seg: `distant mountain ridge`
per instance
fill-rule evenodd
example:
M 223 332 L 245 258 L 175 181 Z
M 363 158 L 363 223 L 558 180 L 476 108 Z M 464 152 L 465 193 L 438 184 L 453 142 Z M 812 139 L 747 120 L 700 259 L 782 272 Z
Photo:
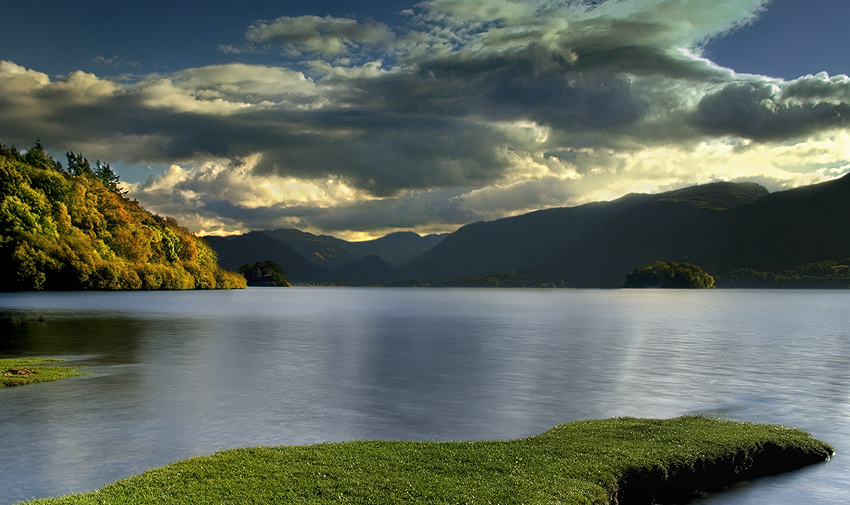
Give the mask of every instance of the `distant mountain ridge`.
M 206 237 L 226 268 L 238 268 L 237 262 L 247 263 L 269 259 L 261 254 L 279 254 L 285 274 L 294 282 L 396 283 L 423 282 L 514 272 L 529 285 L 539 284 L 578 287 L 622 287 L 629 271 L 657 261 L 689 262 L 699 266 L 717 278 L 720 288 L 740 270 L 781 271 L 809 263 L 850 258 L 850 189 L 850 175 L 832 181 L 774 193 L 755 183 L 718 182 L 656 194 L 631 194 L 609 202 L 596 202 L 573 207 L 547 209 L 493 221 L 471 223 L 448 235 L 421 237 L 414 233 L 396 233 L 368 242 L 348 242 L 328 236 L 318 236 L 294 230 L 254 232 L 236 237 Z
M 289 280 L 298 283 L 335 283 L 340 282 L 363 283 L 382 283 L 392 281 L 396 274 L 396 266 L 401 265 L 426 252 L 445 238 L 448 234 L 437 234 L 422 236 L 412 232 L 396 232 L 371 241 L 351 242 L 327 235 L 316 235 L 295 229 L 279 229 L 250 232 L 242 235 L 202 237 L 219 255 L 219 263 L 227 268 L 237 269 L 245 264 L 268 260 L 279 264 Z
M 654 262 L 660 258 L 632 258 L 623 247 L 632 247 L 621 239 L 634 231 L 690 218 L 695 215 L 712 213 L 750 203 L 768 195 L 768 190 L 756 184 L 720 182 L 677 190 L 654 195 L 630 194 L 609 202 L 596 202 L 574 207 L 549 209 L 494 221 L 474 223 L 461 228 L 432 250 L 403 267 L 403 276 L 426 280 L 463 275 L 481 275 L 489 272 L 517 270 L 530 272 L 536 277 L 582 287 L 614 287 L 622 285 L 629 270 Z M 595 261 L 597 257 L 606 258 L 603 265 L 596 266 L 590 271 L 569 266 Z M 627 263 L 627 267 L 609 268 L 619 263 Z M 596 243 L 601 243 L 600 251 L 592 252 Z

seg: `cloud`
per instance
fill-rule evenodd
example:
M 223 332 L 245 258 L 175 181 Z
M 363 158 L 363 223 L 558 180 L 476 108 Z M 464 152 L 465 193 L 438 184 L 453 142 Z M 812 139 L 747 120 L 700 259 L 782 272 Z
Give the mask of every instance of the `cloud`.
M 380 229 L 405 230 L 434 224 L 436 230 L 443 230 L 447 222 L 459 226 L 477 217 L 474 213 L 458 210 L 457 191 L 408 191 L 396 198 L 377 199 L 336 179 L 308 181 L 271 175 L 257 175 L 253 170 L 260 161 L 258 155 L 234 162 L 224 163 L 209 162 L 199 167 L 185 168 L 174 164 L 164 173 L 151 177 L 144 183 L 126 184 L 127 189 L 146 207 L 162 215 L 180 216 L 180 222 L 202 234 L 243 232 L 253 229 L 270 229 L 294 227 L 313 232 L 332 231 L 340 235 L 352 232 Z
M 842 75 L 830 78 L 827 74 L 823 73 L 814 76 L 805 76 L 789 82 L 763 79 L 732 83 L 713 93 L 705 95 L 700 102 L 695 116 L 696 124 L 706 132 L 717 135 L 732 135 L 760 141 L 792 139 L 825 130 L 846 127 L 850 118 L 850 78 Z
M 281 17 L 269 22 L 260 22 L 249 28 L 246 37 L 249 41 L 262 45 L 275 45 L 292 55 L 300 55 L 304 53 L 316 53 L 322 55 L 337 55 L 364 45 L 379 47 L 386 46 L 394 39 L 394 34 L 386 25 L 373 21 L 359 22 L 355 20 L 344 18 L 308 16 Z
M 632 191 L 657 191 L 717 180 L 754 180 L 775 189 L 835 177 L 849 170 L 850 145 L 844 133 L 850 105 L 850 79 L 846 76 L 809 75 L 792 81 L 737 73 L 714 64 L 700 54 L 705 41 L 753 21 L 768 4 L 759 0 L 646 0 L 590 1 L 431 0 L 406 8 L 401 25 L 391 27 L 374 21 L 318 16 L 284 17 L 247 26 L 244 42 L 256 49 L 278 48 L 274 64 L 227 63 L 113 80 L 78 71 L 57 79 L 11 62 L 0 62 L 0 139 L 25 145 L 40 137 L 46 145 L 122 165 L 164 165 L 172 168 L 130 188 L 131 195 L 156 211 L 177 217 L 195 231 L 216 232 L 295 226 L 315 231 L 380 233 L 398 229 L 446 231 L 470 221 L 502 217 L 541 208 L 613 198 Z M 223 43 L 224 54 L 245 55 L 247 50 Z
M 121 67 L 123 66 L 136 68 L 140 66 L 139 62 L 125 60 L 116 55 L 110 57 L 98 56 L 94 57 L 91 61 L 98 66 Z

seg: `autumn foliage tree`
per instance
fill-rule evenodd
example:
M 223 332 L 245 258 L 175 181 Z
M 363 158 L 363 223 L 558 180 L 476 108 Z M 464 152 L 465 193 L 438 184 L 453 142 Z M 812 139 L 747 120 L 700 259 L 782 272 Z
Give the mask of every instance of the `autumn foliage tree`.
M 0 144 L 0 290 L 51 290 L 204 289 L 245 287 L 244 277 L 219 267 L 216 254 L 206 243 L 178 225 L 176 221 L 152 214 L 124 196 L 118 178 L 108 165 L 98 164 L 95 170 L 81 154 L 68 153 L 68 170 L 47 156 L 42 145 L 38 143 L 25 154 Z

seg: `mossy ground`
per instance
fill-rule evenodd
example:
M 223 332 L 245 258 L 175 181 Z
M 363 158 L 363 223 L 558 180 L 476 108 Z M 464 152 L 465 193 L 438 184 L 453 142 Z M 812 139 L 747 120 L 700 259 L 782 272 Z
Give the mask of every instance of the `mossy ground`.
M 681 472 L 724 461 L 739 462 L 730 467 L 732 473 L 765 463 L 759 455 L 766 446 L 777 448 L 789 464 L 778 469 L 787 470 L 830 458 L 833 448 L 802 431 L 779 426 L 735 422 L 689 416 L 667 420 L 623 418 L 569 422 L 537 436 L 510 441 L 447 442 L 357 441 L 301 446 L 264 447 L 236 449 L 181 461 L 114 483 L 94 492 L 32 502 L 40 505 L 81 504 L 459 504 L 594 504 L 627 503 L 618 494 L 624 479 L 645 473 L 659 474 L 672 479 Z
M 17 386 L 41 382 L 54 381 L 88 374 L 79 371 L 79 368 L 57 365 L 65 360 L 34 357 L 29 358 L 0 359 L 0 387 Z

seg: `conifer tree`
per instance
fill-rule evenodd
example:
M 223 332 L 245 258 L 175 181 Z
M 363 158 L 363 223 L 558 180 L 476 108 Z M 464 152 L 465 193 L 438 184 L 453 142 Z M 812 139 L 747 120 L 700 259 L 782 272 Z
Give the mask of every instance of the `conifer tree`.
M 91 166 L 87 159 L 80 154 L 75 154 L 69 151 L 66 155 L 68 162 L 68 172 L 75 176 L 88 175 L 92 175 L 93 171 Z

